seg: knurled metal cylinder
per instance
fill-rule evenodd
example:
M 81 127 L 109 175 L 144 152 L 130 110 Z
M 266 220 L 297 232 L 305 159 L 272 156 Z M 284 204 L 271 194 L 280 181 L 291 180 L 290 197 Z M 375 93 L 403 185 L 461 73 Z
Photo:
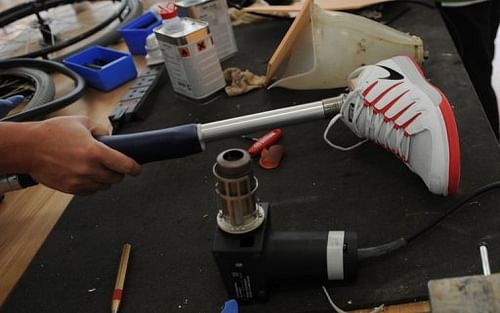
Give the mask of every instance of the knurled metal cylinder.
M 255 193 L 258 187 L 258 182 L 252 171 L 252 161 L 250 156 L 247 151 L 240 149 L 231 149 L 223 152 L 218 155 L 213 170 L 214 175 L 216 179 L 216 192 L 219 197 L 219 212 L 217 218 L 218 226 L 224 231 L 229 233 L 238 234 L 249 232 L 255 229 L 261 225 L 264 218 L 263 210 L 258 204 L 255 199 Z

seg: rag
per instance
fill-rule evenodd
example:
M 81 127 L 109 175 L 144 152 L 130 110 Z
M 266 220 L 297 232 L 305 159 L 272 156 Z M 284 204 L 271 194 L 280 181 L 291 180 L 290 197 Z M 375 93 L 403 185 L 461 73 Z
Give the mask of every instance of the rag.
M 248 70 L 243 70 L 233 67 L 231 67 L 224 70 L 224 77 L 227 83 L 225 90 L 228 96 L 235 96 L 239 95 L 244 94 L 252 90 L 259 88 L 264 87 L 265 83 L 265 76 L 256 75 Z

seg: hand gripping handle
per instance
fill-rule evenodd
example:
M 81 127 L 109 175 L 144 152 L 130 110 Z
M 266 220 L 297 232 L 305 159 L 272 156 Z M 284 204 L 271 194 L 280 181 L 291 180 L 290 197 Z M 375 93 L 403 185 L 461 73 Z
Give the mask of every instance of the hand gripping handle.
M 179 158 L 200 152 L 204 150 L 198 136 L 198 128 L 197 124 L 187 124 L 180 126 L 150 131 L 121 135 L 106 136 L 98 137 L 97 139 L 112 148 L 119 151 L 132 158 L 139 163 L 145 163 L 175 158 Z
M 175 158 L 179 158 L 200 152 L 204 149 L 198 135 L 198 128 L 197 124 L 187 124 L 175 127 L 122 135 L 104 136 L 97 138 L 97 139 L 110 147 L 123 153 L 141 164 Z M 24 188 L 35 185 L 38 183 L 32 179 L 30 175 L 24 174 L 17 174 L 20 187 Z M 12 189 L 11 190 L 20 189 L 18 188 Z

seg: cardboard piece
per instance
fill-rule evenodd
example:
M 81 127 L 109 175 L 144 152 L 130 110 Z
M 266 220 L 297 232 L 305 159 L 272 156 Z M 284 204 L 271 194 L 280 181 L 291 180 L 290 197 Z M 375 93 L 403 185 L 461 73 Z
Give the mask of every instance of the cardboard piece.
M 292 24 L 272 56 L 268 63 L 266 76 L 265 85 L 268 85 L 277 71 L 279 66 L 283 63 L 284 59 L 290 55 L 293 46 L 297 40 L 297 38 L 304 30 L 310 23 L 310 8 L 312 4 L 312 0 L 305 0 L 302 10 L 299 13 L 294 20 Z

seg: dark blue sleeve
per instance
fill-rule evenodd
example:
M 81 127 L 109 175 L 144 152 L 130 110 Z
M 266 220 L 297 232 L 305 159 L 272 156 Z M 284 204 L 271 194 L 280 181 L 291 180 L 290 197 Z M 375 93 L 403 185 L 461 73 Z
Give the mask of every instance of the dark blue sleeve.
M 141 164 L 151 162 L 175 158 L 179 158 L 200 152 L 203 150 L 199 140 L 197 124 L 188 124 L 175 127 L 157 130 L 122 135 L 104 136 L 97 138 L 97 139 L 110 147 L 119 151 L 132 158 Z

